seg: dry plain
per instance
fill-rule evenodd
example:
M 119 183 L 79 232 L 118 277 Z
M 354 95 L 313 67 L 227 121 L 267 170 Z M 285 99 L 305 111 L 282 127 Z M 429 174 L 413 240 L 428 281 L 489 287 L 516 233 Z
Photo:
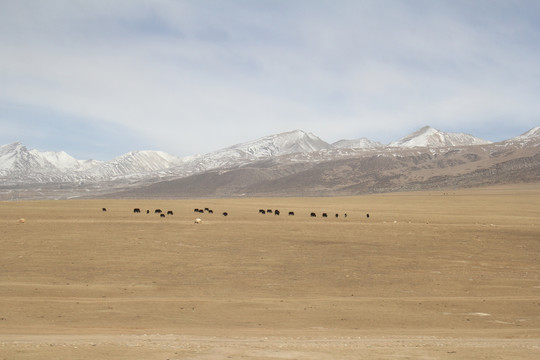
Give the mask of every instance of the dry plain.
M 518 186 L 449 191 L 386 194 L 354 197 L 174 200 L 87 200 L 0 202 L 0 359 L 413 359 L 540 359 L 540 184 Z M 164 219 L 152 212 L 157 208 L 175 211 Z M 281 216 L 258 214 L 260 209 L 280 209 Z M 194 214 L 193 208 L 211 207 L 215 214 Z M 134 215 L 135 206 L 143 211 Z M 195 225 L 196 216 L 204 221 Z

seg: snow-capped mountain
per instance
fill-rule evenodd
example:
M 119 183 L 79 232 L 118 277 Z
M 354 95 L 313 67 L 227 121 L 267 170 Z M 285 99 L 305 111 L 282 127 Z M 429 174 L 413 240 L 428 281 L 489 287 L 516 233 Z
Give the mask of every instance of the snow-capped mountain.
M 348 149 L 373 149 L 385 147 L 382 143 L 374 141 L 364 137 L 353 140 L 341 140 L 331 144 L 334 148 Z
M 63 151 L 57 152 L 48 151 L 44 152 L 40 152 L 33 149 L 28 151 L 35 159 L 41 163 L 42 167 L 46 167 L 51 165 L 57 169 L 61 171 L 82 170 L 90 167 L 96 164 L 98 162 L 88 161 L 81 161 L 74 158 Z
M 420 147 L 440 147 L 459 146 L 478 145 L 489 144 L 490 142 L 473 136 L 468 134 L 460 133 L 449 133 L 440 131 L 429 126 L 425 126 L 419 130 L 408 135 L 397 141 L 392 142 L 387 146 L 394 147 L 401 147 L 405 148 Z
M 182 159 L 160 151 L 133 151 L 107 162 L 92 160 L 78 160 L 64 152 L 41 152 L 35 149 L 29 150 L 21 143 L 17 142 L 0 147 L 0 178 L 5 179 L 4 183 L 30 182 L 35 183 L 62 182 L 93 181 L 113 180 L 119 177 L 143 177 L 168 168 L 182 164 Z
M 12 189 L 25 185 L 30 189 L 36 184 L 62 184 L 71 187 L 80 193 L 88 190 L 120 188 L 126 184 L 151 183 L 166 180 L 183 178 L 213 170 L 221 170 L 239 168 L 253 164 L 262 160 L 273 159 L 267 166 L 308 163 L 312 164 L 341 159 L 348 159 L 364 156 L 404 156 L 417 149 L 429 149 L 440 152 L 449 147 L 491 144 L 489 142 L 467 134 L 455 133 L 446 133 L 427 126 L 387 146 L 365 138 L 353 140 L 342 140 L 330 145 L 313 134 L 298 130 L 272 135 L 205 154 L 180 158 L 161 151 L 133 151 L 109 161 L 78 160 L 64 152 L 43 152 L 28 149 L 19 142 L 0 146 L 0 189 Z M 536 127 L 517 137 L 492 145 L 495 153 L 500 147 L 535 148 L 540 147 L 540 127 Z
M 288 132 L 268 136 L 255 140 L 235 145 L 203 155 L 199 155 L 185 160 L 183 164 L 174 169 L 177 173 L 193 174 L 199 172 L 218 168 L 234 166 L 239 166 L 261 160 L 296 153 L 309 153 L 332 148 L 332 146 L 314 135 L 300 130 Z
M 507 140 L 502 143 L 506 145 L 526 146 L 533 144 L 533 146 L 540 146 L 540 127 L 536 127 L 516 137 Z
M 108 180 L 120 177 L 143 177 L 149 173 L 153 174 L 185 163 L 183 159 L 161 151 L 147 151 L 133 151 L 120 156 L 110 161 L 101 163 L 88 169 L 85 173 L 88 177 L 98 178 Z
M 453 189 L 508 184 L 538 183 L 540 179 L 540 135 L 534 130 L 520 136 L 516 146 L 506 142 L 478 145 L 427 147 L 382 147 L 374 149 L 350 148 L 333 148 L 310 152 L 300 152 L 274 157 L 269 161 L 265 160 L 225 167 L 184 177 L 170 177 L 165 181 L 129 188 L 115 194 L 110 192 L 107 196 L 114 198 L 172 198 L 223 197 L 314 196 L 344 196 L 384 192 Z
M 300 130 L 293 131 L 264 137 L 257 140 L 235 145 L 227 149 L 239 151 L 255 158 L 259 159 L 301 152 L 312 152 L 330 148 L 332 146 L 311 133 Z
M 90 160 L 78 160 L 63 152 L 42 152 L 35 150 L 29 150 L 18 142 L 0 147 L 0 178 L 6 179 L 7 183 L 33 183 L 91 181 L 108 181 L 122 179 L 141 179 L 151 177 L 158 178 L 164 176 L 186 176 L 213 169 L 224 167 L 237 166 L 272 157 L 299 152 L 311 152 L 329 148 L 332 146 L 312 134 L 298 130 L 264 137 L 260 139 L 236 145 L 203 155 L 190 156 L 182 158 L 160 151 L 133 151 L 106 162 Z
M 4 183 L 23 182 L 29 181 L 36 182 L 75 181 L 80 177 L 76 174 L 82 172 L 99 164 L 100 162 L 92 160 L 82 161 L 76 159 L 64 152 L 40 152 L 36 150 L 29 150 L 19 142 L 11 143 L 0 147 L 0 178 L 3 178 Z
M 31 168 L 37 168 L 41 166 L 41 162 L 36 159 L 36 156 L 31 154 L 21 143 L 17 142 L 1 146 L 0 147 L 0 175 L 3 175 L 11 171 L 20 171 Z

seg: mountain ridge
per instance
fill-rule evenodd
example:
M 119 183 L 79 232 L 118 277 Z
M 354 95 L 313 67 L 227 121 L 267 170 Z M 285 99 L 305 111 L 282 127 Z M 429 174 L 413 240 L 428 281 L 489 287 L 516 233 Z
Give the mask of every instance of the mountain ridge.
M 439 147 L 452 146 L 475 145 L 489 144 L 491 142 L 473 136 L 468 134 L 443 132 L 429 126 L 425 126 L 420 129 L 408 135 L 397 141 L 392 142 L 387 146 L 394 147 Z
M 365 138 L 354 140 L 343 140 L 330 144 L 311 133 L 298 130 L 266 136 L 259 139 L 235 145 L 203 155 L 197 155 L 181 158 L 161 151 L 145 150 L 129 152 L 110 161 L 78 160 L 63 152 L 40 152 L 36 150 L 29 150 L 19 142 L 0 146 L 0 177 L 3 181 L 0 192 L 3 199 L 33 197 L 18 195 L 6 195 L 18 188 L 33 194 L 33 188 L 54 188 L 55 183 L 71 189 L 68 196 L 79 196 L 86 193 L 95 194 L 111 193 L 146 186 L 164 181 L 173 181 L 212 172 L 222 174 L 242 168 L 249 168 L 253 177 L 258 180 L 249 185 L 256 193 L 267 194 L 256 189 L 261 182 L 282 180 L 325 162 L 338 162 L 342 160 L 376 157 L 399 159 L 404 156 L 440 156 L 441 151 L 461 151 L 467 148 L 484 149 L 480 155 L 471 150 L 470 159 L 456 157 L 455 162 L 476 162 L 475 157 L 487 157 L 491 159 L 498 153 L 505 154 L 518 149 L 532 149 L 532 157 L 539 151 L 540 127 L 536 127 L 516 137 L 497 143 L 492 143 L 467 134 L 443 132 L 426 126 L 386 146 Z M 246 182 L 240 179 L 236 189 L 244 188 L 248 191 Z M 328 186 L 319 190 L 323 194 L 334 193 Z M 242 192 L 235 192 L 230 189 L 222 193 L 237 196 Z M 67 197 L 59 191 L 52 191 L 57 198 Z M 411 161 L 419 163 L 425 161 L 421 157 Z M 381 158 L 379 166 L 384 166 Z M 350 177 L 358 177 L 351 173 Z

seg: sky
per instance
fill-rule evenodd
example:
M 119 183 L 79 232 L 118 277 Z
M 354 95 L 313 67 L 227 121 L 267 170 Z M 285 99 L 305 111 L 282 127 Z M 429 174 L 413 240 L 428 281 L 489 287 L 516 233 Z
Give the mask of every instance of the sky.
M 540 125 L 540 1 L 532 0 L 195 0 L 0 0 L 0 146 L 18 141 L 29 148 L 45 151 L 65 151 L 78 159 L 108 160 L 134 150 L 161 150 L 177 156 L 202 154 L 274 134 L 300 129 L 315 134 L 327 142 L 364 137 L 387 144 L 427 125 L 446 132 L 465 132 L 490 141 L 505 140 Z

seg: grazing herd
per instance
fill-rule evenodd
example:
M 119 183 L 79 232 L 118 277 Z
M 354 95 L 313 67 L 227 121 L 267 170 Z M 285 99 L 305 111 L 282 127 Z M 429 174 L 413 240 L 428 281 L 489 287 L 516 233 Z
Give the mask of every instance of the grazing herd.
M 280 215 L 280 211 L 276 209 L 276 210 L 269 209 L 265 210 L 260 208 L 259 213 L 260 214 L 271 214 L 273 211 L 274 215 Z M 311 212 L 309 217 L 317 217 L 317 215 L 315 212 Z M 323 218 L 327 218 L 329 213 L 323 212 L 322 215 Z M 294 211 L 289 211 L 288 214 L 289 216 L 293 216 L 295 215 Z M 339 214 L 335 212 L 335 218 L 339 218 Z M 343 217 L 347 218 L 347 213 L 344 213 Z M 369 218 L 369 214 L 366 214 L 367 218 Z
M 154 210 L 154 213 L 159 215 L 161 217 L 171 216 L 175 214 L 174 213 L 173 210 L 167 210 L 166 215 L 162 209 L 158 208 Z M 199 209 L 195 207 L 194 212 L 197 213 L 201 213 L 214 214 L 213 210 L 207 207 Z M 141 209 L 139 208 L 134 208 L 132 213 L 137 213 L 135 214 L 141 213 Z M 200 223 L 203 221 L 199 218 L 197 218 L 195 222 L 196 223 Z M 225 217 L 229 215 L 227 211 L 221 213 Z M 150 214 L 150 210 L 146 210 L 146 214 Z M 102 211 L 107 211 L 107 209 L 102 207 Z
M 265 215 L 266 214 L 273 214 L 278 217 L 281 213 L 279 209 L 259 209 L 259 214 Z M 159 215 L 160 217 L 164 218 L 167 216 L 171 216 L 174 214 L 173 210 L 167 210 L 166 214 L 160 209 L 158 208 L 154 210 L 154 213 Z M 195 213 L 208 214 L 214 214 L 213 210 L 207 207 L 203 208 L 196 208 L 193 210 Z M 140 208 L 134 208 L 133 213 L 137 214 L 142 212 Z M 321 215 L 324 218 L 328 218 L 329 216 L 327 212 L 322 212 Z M 309 217 L 315 218 L 317 217 L 317 213 L 311 212 Z M 295 216 L 295 211 L 289 211 L 287 216 Z M 230 214 L 226 211 L 222 212 L 222 216 L 226 217 Z M 199 218 L 196 218 L 195 223 L 200 223 L 203 221 Z M 334 215 L 335 218 L 339 218 L 340 214 L 336 213 Z M 370 214 L 366 212 L 366 218 L 370 219 Z M 104 206 L 101 211 L 106 212 L 107 210 Z M 347 213 L 344 213 L 342 217 L 347 218 Z M 146 210 L 146 214 L 150 214 L 150 210 Z

